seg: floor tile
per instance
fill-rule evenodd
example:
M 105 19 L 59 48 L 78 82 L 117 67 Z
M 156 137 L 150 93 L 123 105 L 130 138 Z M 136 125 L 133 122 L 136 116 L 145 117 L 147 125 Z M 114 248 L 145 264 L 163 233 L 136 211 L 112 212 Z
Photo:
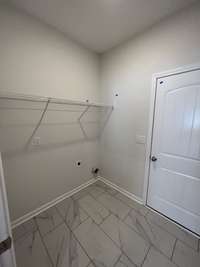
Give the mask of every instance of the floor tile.
M 62 218 L 59 214 L 55 207 L 53 207 L 42 213 L 37 216 L 36 217 L 36 221 L 40 232 L 42 236 L 43 236 L 52 230 L 57 226 L 62 223 L 63 219 Z
M 89 194 L 90 194 L 95 198 L 99 197 L 101 194 L 105 193 L 105 190 L 101 187 L 95 184 L 91 186 L 90 189 Z
M 99 202 L 89 195 L 87 195 L 79 200 L 79 204 L 82 209 L 98 224 L 100 224 L 104 219 L 105 218 L 109 215 L 109 211 L 102 205 Z
M 86 251 L 89 256 L 92 260 L 96 266 L 101 267 L 105 266 L 108 267 L 113 267 L 119 258 L 121 254 L 120 250 L 98 226 L 89 218 L 84 222 L 75 230 L 75 234 L 77 238 L 80 242 Z
M 132 210 L 126 218 L 124 222 L 140 234 L 145 240 L 149 242 L 149 244 L 154 245 L 154 246 L 168 257 L 170 258 L 172 255 L 173 249 L 175 244 L 176 238 L 172 235 L 155 224 L 147 219 L 146 217 L 140 214 L 134 210 Z
M 108 193 L 114 196 L 115 195 L 119 192 L 113 188 L 112 188 L 108 186 L 106 190 Z
M 97 198 L 97 200 L 109 210 L 117 216 L 122 219 L 124 219 L 130 210 L 130 207 L 129 207 L 122 202 L 116 198 L 112 196 L 107 193 L 104 194 Z
M 178 267 L 173 263 L 167 258 L 159 252 L 153 248 L 151 248 L 143 265 L 143 267 Z M 189 267 L 191 266 L 186 266 Z
M 88 218 L 88 216 L 83 210 L 80 206 L 78 200 L 74 200 L 73 198 L 67 198 L 56 206 L 59 212 L 69 227 L 73 230 L 82 222 L 86 219 Z
M 106 184 L 99 180 L 98 179 L 95 183 L 96 186 L 100 187 L 105 190 L 107 189 L 105 188 L 108 188 L 107 184 Z
M 117 193 L 115 197 L 119 199 L 124 203 L 134 209 L 138 212 L 142 214 L 142 215 L 146 215 L 147 214 L 149 209 L 137 202 L 131 199 L 120 193 Z
M 92 185 L 91 185 L 87 187 L 78 192 L 71 197 L 76 200 L 81 198 L 85 196 L 90 192 L 91 188 Z
M 94 184 L 97 185 L 102 188 L 110 194 L 112 195 L 116 195 L 118 192 L 118 191 L 104 183 L 100 181 L 98 181 Z
M 182 229 L 176 224 L 172 222 L 164 217 L 153 211 L 150 211 L 147 215 L 148 220 L 149 220 L 153 222 L 167 231 L 172 234 L 177 238 L 185 243 L 192 248 L 197 250 L 198 248 L 198 238 L 186 231 Z
M 12 233 L 13 235 L 13 239 L 16 240 L 20 238 L 24 235 L 28 233 L 35 232 L 37 230 L 37 226 L 35 220 L 32 219 L 28 221 L 13 229 Z
M 149 209 L 130 199 L 98 180 L 96 183 L 82 190 L 70 198 L 66 199 L 53 208 L 50 209 L 21 225 L 13 230 L 13 235 L 18 267 L 107 267 L 137 267 L 142 265 L 142 267 L 200 267 L 200 252 L 197 252 L 199 239 L 191 234 L 183 230 L 177 225 Z M 172 261 L 170 261 L 172 253 L 173 250 L 173 256 Z M 175 247 L 175 239 L 178 239 Z
M 80 245 L 75 238 L 73 234 L 65 224 L 62 224 L 54 230 L 46 235 L 44 238 L 44 241 L 50 256 L 54 265 L 54 266 L 59 267 L 80 267 L 87 267 L 90 261 L 88 257 L 83 250 Z
M 136 267 L 136 265 L 131 262 L 128 258 L 128 257 L 123 254 L 122 254 L 120 258 L 115 266 L 116 267 Z
M 35 232 L 27 234 L 26 235 L 15 242 L 15 247 L 17 266 L 20 267 L 34 267 L 38 266 L 43 267 L 52 267 L 51 261 L 50 261 L 43 245 L 38 231 L 35 231 Z
M 113 214 L 112 214 L 102 223 L 101 227 L 106 234 L 111 238 L 132 261 L 134 263 L 139 266 L 143 261 L 147 253 L 149 248 L 149 244 L 134 231 Z
M 179 240 L 176 244 L 175 250 L 174 252 L 173 259 L 172 259 L 178 266 L 183 267 L 199 267 L 200 265 L 200 253 L 199 253 L 186 245 L 180 241 Z

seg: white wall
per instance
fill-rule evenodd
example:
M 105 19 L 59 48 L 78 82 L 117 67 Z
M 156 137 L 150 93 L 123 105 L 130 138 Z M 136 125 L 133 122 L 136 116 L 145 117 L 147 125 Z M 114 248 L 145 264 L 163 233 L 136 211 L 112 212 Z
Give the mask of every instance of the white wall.
M 69 39 L 64 35 L 44 24 L 30 17 L 17 12 L 13 9 L 0 7 L 0 30 L 1 34 L 0 51 L 1 60 L 0 69 L 0 78 L 1 84 L 0 89 L 12 92 L 17 92 L 56 97 L 60 97 L 80 100 L 84 100 L 88 99 L 92 101 L 98 100 L 98 56 Z
M 108 52 L 102 56 L 101 66 L 102 74 L 102 100 L 115 101 L 115 109 L 102 137 L 101 156 L 101 175 L 109 179 L 114 183 L 129 191 L 139 197 L 142 197 L 144 177 L 145 151 L 145 146 L 141 144 L 136 144 L 136 134 L 147 136 L 149 104 L 152 74 L 185 65 L 200 62 L 200 3 L 196 5 L 156 25 L 144 33 L 139 35 L 130 41 Z M 115 93 L 119 93 L 119 97 L 114 97 Z
M 11 92 L 45 96 L 82 100 L 98 101 L 99 97 L 99 59 L 97 55 L 80 46 L 52 28 L 32 18 L 6 6 L 0 6 L 0 92 Z M 74 125 L 69 136 L 67 127 L 41 128 L 41 132 L 37 134 L 44 138 L 40 141 L 46 144 L 45 148 L 41 148 L 29 151 L 22 151 L 15 153 L 4 154 L 3 159 L 10 210 L 12 219 L 16 219 L 79 185 L 91 178 L 91 167 L 98 165 L 98 158 L 97 151 L 98 141 L 85 141 L 78 125 Z M 9 142 L 14 142 L 24 136 L 28 131 L 28 127 L 20 126 L 16 127 L 12 125 L 12 133 L 16 132 Z M 38 114 L 31 114 L 24 110 L 24 113 L 14 114 L 18 119 L 23 120 L 27 123 L 34 118 L 34 123 L 39 118 Z M 75 165 L 75 160 L 83 159 L 82 167 L 78 168 Z M 60 116 L 49 114 L 49 118 L 60 117 Z M 17 120 L 11 115 L 10 120 Z M 67 114 L 68 123 L 69 118 Z
M 147 135 L 149 104 L 151 78 L 153 73 L 200 61 L 200 4 L 172 17 L 126 43 L 102 55 L 101 62 L 101 93 L 102 101 L 109 102 L 115 102 L 115 108 L 105 129 L 101 142 L 101 175 L 139 197 L 142 197 L 144 174 L 145 146 L 136 143 L 136 135 Z M 15 92 L 83 100 L 99 101 L 99 57 L 70 40 L 65 36 L 40 22 L 13 9 L 1 6 L 0 11 L 0 92 Z M 68 128 L 40 128 L 38 135 L 42 136 L 42 143 L 46 145 L 37 149 L 4 154 L 3 160 L 11 215 L 13 220 L 83 183 L 91 177 L 90 171 L 92 166 L 98 166 L 98 141 L 88 141 L 84 139 L 79 127 L 76 125 L 70 129 L 70 135 Z M 20 127 L 20 133 L 16 134 L 12 141 L 18 140 L 27 129 Z M 81 168 L 75 168 L 75 161 L 80 159 L 84 160 Z M 29 115 L 15 114 L 19 118 L 29 120 Z M 54 120 L 56 116 L 49 114 L 49 118 Z M 35 118 L 36 114 L 31 114 L 31 119 Z M 115 93 L 119 93 L 119 97 L 114 97 Z

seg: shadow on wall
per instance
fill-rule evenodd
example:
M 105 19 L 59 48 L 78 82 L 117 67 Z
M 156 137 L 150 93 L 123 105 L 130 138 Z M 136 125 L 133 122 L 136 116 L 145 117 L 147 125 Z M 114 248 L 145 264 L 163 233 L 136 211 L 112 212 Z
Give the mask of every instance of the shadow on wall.
M 21 153 L 32 153 L 39 150 L 48 149 L 53 149 L 57 147 L 65 146 L 94 140 L 99 138 L 112 113 L 112 108 L 108 107 L 85 106 L 69 104 L 53 103 L 49 103 L 46 101 L 30 101 L 15 99 L 0 99 L 0 129 L 1 133 L 0 138 L 0 150 L 4 155 L 12 157 Z

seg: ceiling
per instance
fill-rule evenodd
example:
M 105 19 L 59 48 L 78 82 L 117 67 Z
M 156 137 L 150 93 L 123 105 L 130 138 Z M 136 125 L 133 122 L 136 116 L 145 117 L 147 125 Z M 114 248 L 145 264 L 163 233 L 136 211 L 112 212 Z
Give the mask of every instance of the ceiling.
M 170 15 L 179 10 L 196 1 L 194 0 L 7 0 L 32 15 L 55 27 L 86 47 L 97 52 L 103 52 L 129 39 L 140 32 L 151 26 L 165 17 Z

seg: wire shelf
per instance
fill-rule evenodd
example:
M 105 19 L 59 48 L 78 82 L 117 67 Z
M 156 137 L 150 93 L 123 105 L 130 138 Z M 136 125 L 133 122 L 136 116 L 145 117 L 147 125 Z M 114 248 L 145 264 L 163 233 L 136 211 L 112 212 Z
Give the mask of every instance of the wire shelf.
M 43 142 L 51 141 L 48 142 L 63 142 L 71 138 L 72 139 L 76 137 L 80 140 L 82 138 L 85 140 L 95 136 L 99 136 L 100 129 L 102 128 L 104 123 L 110 115 L 113 109 L 113 106 L 100 103 L 93 103 L 86 101 L 78 101 L 39 96 L 35 96 L 22 94 L 4 94 L 0 93 L 0 152 L 6 152 L 14 149 L 19 149 L 19 147 L 29 147 L 33 145 L 35 136 L 41 136 Z

